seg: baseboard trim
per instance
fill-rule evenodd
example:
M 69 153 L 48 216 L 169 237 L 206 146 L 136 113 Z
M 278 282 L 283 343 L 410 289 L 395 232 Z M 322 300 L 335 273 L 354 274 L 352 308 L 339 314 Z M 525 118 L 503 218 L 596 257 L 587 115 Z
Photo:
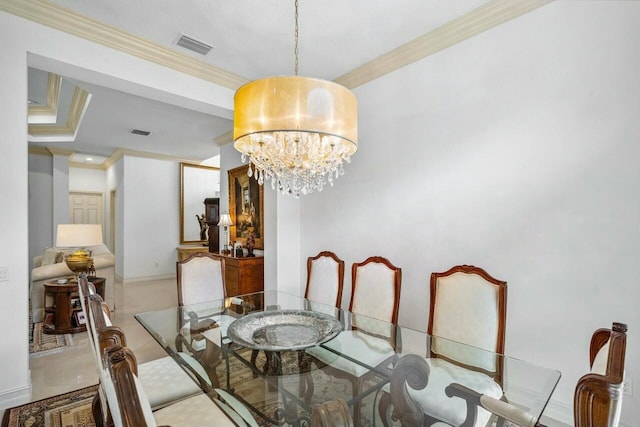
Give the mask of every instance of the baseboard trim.
M 29 384 L 22 387 L 17 388 L 0 393 L 0 411 L 24 404 L 29 402 L 31 398 L 31 381 Z
M 165 274 L 163 275 L 148 276 L 144 276 L 122 279 L 120 280 L 124 285 L 135 284 L 135 283 L 155 281 L 164 280 L 176 279 L 176 274 Z
M 549 427 L 569 427 L 573 426 L 573 406 L 568 405 L 554 400 L 550 400 L 543 414 L 541 422 Z

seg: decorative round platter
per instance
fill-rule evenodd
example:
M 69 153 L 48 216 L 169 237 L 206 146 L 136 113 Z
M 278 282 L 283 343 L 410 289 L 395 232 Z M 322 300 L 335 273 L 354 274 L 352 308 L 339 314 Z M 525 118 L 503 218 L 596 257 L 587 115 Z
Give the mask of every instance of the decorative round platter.
M 252 313 L 238 319 L 229 325 L 227 332 L 229 339 L 239 345 L 258 350 L 275 351 L 300 350 L 323 343 L 333 338 L 343 329 L 339 320 L 324 313 L 293 309 L 295 310 L 271 310 Z

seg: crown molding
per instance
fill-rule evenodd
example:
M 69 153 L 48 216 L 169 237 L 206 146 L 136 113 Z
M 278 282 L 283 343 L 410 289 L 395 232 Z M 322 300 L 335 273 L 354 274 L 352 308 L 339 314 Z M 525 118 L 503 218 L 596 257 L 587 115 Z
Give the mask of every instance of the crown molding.
M 28 148 L 28 152 L 29 154 L 38 155 L 42 155 L 51 156 L 52 154 L 50 150 L 46 147 L 38 146 L 29 146 Z
M 17 1 L 13 0 L 0 0 L 0 9 L 10 13 L 38 23 L 132 55 L 178 71 L 235 90 L 250 80 L 208 64 L 140 37 L 125 32 L 101 22 L 79 14 L 46 0 Z
M 135 56 L 175 70 L 234 90 L 248 82 L 248 79 L 211 65 L 142 38 L 138 37 L 45 0 L 18 1 L 0 0 L 0 9 L 41 24 L 100 44 Z M 492 28 L 547 4 L 555 0 L 491 0 L 486 3 L 422 36 L 415 39 L 343 75 L 334 81 L 351 89 L 362 85 Z
M 114 165 L 119 160 L 125 156 L 129 156 L 159 160 L 171 161 L 179 163 L 181 162 L 196 165 L 200 165 L 201 162 L 198 160 L 183 158 L 160 154 L 119 148 L 108 158 L 100 164 L 91 164 L 75 162 L 69 162 L 70 167 L 105 170 Z M 69 157 L 76 152 L 74 150 L 62 149 L 50 146 L 45 147 L 39 146 L 30 146 L 28 149 L 28 154 L 53 156 L 56 155 Z
M 48 75 L 46 105 L 28 105 L 28 115 L 42 117 L 42 116 L 57 117 L 57 112 L 62 78 L 58 75 L 54 73 L 48 73 Z
M 28 132 L 32 141 L 41 142 L 70 142 L 74 141 L 79 128 L 80 123 L 88 106 L 91 96 L 88 92 L 78 87 L 75 87 L 68 114 L 66 123 L 64 125 L 32 123 L 28 125 Z
M 554 0 L 492 0 L 475 9 L 389 52 L 378 57 L 367 63 L 336 79 L 336 82 L 350 89 L 355 88 L 440 51 L 476 35 L 529 12 L 547 4 Z
M 67 157 L 71 156 L 74 152 L 73 150 L 64 149 L 53 147 L 46 147 L 47 150 L 54 156 L 67 156 Z

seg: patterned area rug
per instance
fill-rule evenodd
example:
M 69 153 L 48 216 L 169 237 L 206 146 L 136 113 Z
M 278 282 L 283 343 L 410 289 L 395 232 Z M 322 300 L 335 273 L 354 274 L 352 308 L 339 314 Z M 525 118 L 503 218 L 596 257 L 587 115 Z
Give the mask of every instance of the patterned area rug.
M 64 334 L 60 335 L 52 334 L 45 334 L 43 331 L 43 322 L 38 322 L 33 324 L 32 334 L 29 345 L 29 354 L 37 353 L 41 355 L 55 351 L 60 351 L 65 347 L 73 345 L 73 339 L 71 334 Z
M 2 427 L 96 427 L 91 412 L 91 402 L 99 386 L 95 385 L 83 389 L 33 402 L 6 410 L 2 422 Z

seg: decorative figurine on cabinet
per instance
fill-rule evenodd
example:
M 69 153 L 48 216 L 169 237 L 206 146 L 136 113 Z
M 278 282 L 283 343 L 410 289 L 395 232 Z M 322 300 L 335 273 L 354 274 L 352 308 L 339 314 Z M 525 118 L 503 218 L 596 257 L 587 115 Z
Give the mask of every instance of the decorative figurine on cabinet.
M 247 238 L 245 245 L 248 251 L 247 257 L 255 257 L 255 255 L 253 252 L 253 250 L 255 246 L 255 237 L 253 233 L 254 232 L 250 232 Z

